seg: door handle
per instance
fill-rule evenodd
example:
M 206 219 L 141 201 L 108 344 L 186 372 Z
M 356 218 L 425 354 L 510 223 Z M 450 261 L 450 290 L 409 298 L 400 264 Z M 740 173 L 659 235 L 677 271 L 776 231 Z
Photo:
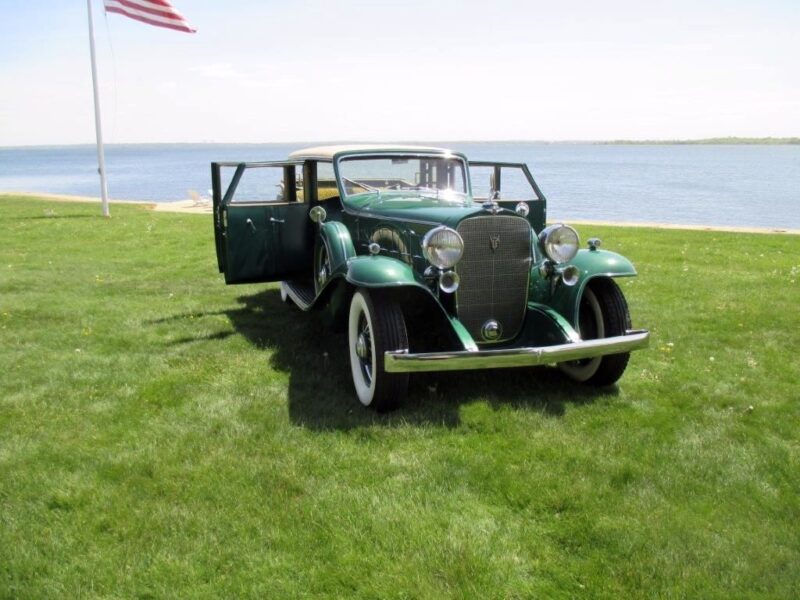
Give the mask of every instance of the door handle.
M 245 222 L 247 226 L 249 226 L 252 232 L 256 232 L 256 228 L 252 220 L 253 219 L 248 218 Z
M 285 223 L 285 219 L 279 219 L 272 217 L 270 217 L 269 220 L 270 222 L 277 223 Z

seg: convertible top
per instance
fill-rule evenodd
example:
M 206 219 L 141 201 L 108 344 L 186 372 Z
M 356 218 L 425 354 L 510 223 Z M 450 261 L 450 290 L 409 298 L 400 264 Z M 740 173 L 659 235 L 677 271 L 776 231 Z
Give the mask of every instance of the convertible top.
M 352 144 L 350 145 L 335 145 L 314 147 L 303 149 L 293 152 L 289 156 L 290 159 L 318 159 L 331 160 L 336 154 L 351 153 L 361 153 L 368 154 L 371 152 L 391 152 L 428 153 L 437 153 L 447 154 L 452 152 L 443 148 L 412 145 L 368 144 Z

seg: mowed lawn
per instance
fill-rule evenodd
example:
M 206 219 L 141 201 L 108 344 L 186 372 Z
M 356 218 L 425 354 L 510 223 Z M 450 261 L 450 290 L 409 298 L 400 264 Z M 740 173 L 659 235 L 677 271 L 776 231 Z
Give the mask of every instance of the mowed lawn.
M 390 415 L 377 415 L 359 406 L 351 388 L 344 337 L 325 332 L 315 317 L 282 304 L 275 284 L 226 287 L 216 269 L 210 216 L 153 213 L 139 206 L 112 206 L 113 219 L 101 219 L 99 206 L 0 198 L 0 598 L 143 597 L 580 598 L 797 598 L 800 589 L 800 236 L 793 236 L 581 226 L 581 235 L 599 235 L 608 249 L 623 252 L 639 267 L 639 278 L 622 281 L 636 325 L 652 330 L 652 348 L 634 354 L 619 387 L 597 391 L 567 382 L 552 368 L 431 375 L 414 379 L 406 406 Z

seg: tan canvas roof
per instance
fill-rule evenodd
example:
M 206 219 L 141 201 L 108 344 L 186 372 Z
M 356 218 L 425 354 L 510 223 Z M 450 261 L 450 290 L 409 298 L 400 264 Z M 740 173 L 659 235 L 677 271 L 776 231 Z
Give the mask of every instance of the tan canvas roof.
M 367 152 L 371 151 L 380 152 L 393 151 L 404 152 L 447 153 L 451 151 L 442 148 L 410 145 L 374 144 L 355 144 L 351 145 L 337 145 L 313 147 L 299 150 L 291 153 L 288 158 L 294 159 L 315 158 L 328 159 L 332 159 L 334 155 L 346 152 Z

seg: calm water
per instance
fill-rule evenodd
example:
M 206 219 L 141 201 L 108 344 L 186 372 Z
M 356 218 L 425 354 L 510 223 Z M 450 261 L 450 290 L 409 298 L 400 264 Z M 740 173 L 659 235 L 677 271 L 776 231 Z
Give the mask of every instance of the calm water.
M 691 224 L 753 226 L 800 229 L 800 146 L 714 146 L 670 145 L 638 146 L 576 144 L 488 143 L 435 143 L 464 152 L 472 159 L 491 159 L 527 162 L 549 202 L 548 213 L 551 219 L 610 220 Z M 189 189 L 207 196 L 210 185 L 209 163 L 213 160 L 276 160 L 303 145 L 293 144 L 235 145 L 215 144 L 182 145 L 113 145 L 106 148 L 111 198 L 166 202 L 187 199 Z M 0 148 L 0 191 L 35 191 L 92 196 L 99 196 L 94 145 L 65 147 Z

